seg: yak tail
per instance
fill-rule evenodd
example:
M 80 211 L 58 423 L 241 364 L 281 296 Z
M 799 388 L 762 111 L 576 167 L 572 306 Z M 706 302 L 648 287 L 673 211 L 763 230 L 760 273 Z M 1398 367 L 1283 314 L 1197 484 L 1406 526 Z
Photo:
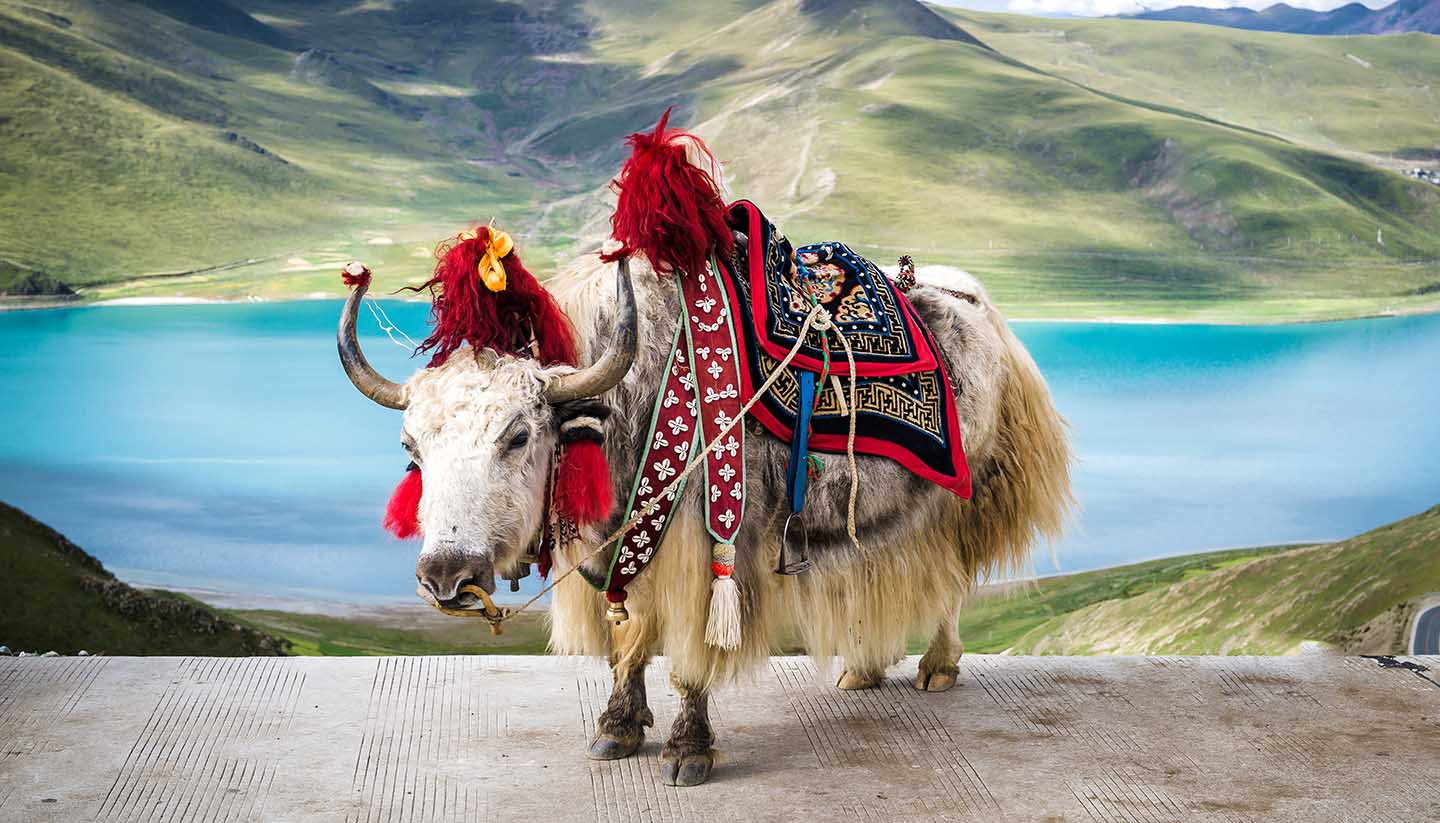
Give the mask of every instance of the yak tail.
M 1075 504 L 1070 477 L 1072 459 L 1067 424 L 1053 404 L 1049 390 L 1032 357 L 997 313 L 991 313 L 991 321 L 1004 341 L 1004 367 L 998 405 L 999 415 L 993 459 L 979 471 L 972 500 L 961 508 L 959 537 L 962 550 L 970 554 L 966 562 L 978 577 L 1008 576 L 1029 572 L 1031 551 L 1040 543 L 1058 539 Z

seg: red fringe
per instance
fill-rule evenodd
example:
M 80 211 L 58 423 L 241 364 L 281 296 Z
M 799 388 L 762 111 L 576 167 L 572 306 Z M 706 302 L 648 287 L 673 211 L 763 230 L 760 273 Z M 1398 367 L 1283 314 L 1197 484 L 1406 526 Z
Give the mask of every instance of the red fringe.
M 480 227 L 474 239 L 448 242 L 436 249 L 437 263 L 433 278 L 411 291 L 427 289 L 431 292 L 433 333 L 418 347 L 417 352 L 433 352 L 429 366 L 439 366 L 449 355 L 466 343 L 477 349 L 488 348 L 500 354 L 532 356 L 530 345 L 532 329 L 542 365 L 577 364 L 577 350 L 574 327 L 551 295 L 523 265 L 515 251 L 501 259 L 507 275 L 507 287 L 501 292 L 491 292 L 477 275 L 477 265 L 489 244 L 489 227 Z
M 557 474 L 554 502 L 559 513 L 579 525 L 593 524 L 609 517 L 614 506 L 613 489 L 607 458 L 601 445 L 592 441 L 578 440 L 564 445 Z
M 397 486 L 388 503 L 382 526 L 399 539 L 407 539 L 419 535 L 418 508 L 423 490 L 421 471 L 416 468 L 406 472 L 405 476 Z
M 636 132 L 626 139 L 634 151 L 610 186 L 618 195 L 617 207 L 612 219 L 613 237 L 623 245 L 619 251 L 602 256 L 606 262 L 641 251 L 658 274 L 703 271 L 711 248 L 728 255 L 733 248 L 733 236 L 727 224 L 725 204 L 709 171 L 688 162 L 685 147 L 677 138 L 692 138 L 706 155 L 714 159 L 699 137 L 677 130 L 666 131 L 671 112 L 668 108 L 652 132 Z

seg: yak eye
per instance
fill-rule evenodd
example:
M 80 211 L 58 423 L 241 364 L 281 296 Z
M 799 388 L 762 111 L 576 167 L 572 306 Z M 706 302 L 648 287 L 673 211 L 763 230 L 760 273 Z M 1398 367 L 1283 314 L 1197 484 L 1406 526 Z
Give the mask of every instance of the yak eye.
M 507 449 L 512 451 L 520 448 L 527 444 L 529 439 L 530 435 L 528 430 L 521 430 L 512 438 L 508 444 Z

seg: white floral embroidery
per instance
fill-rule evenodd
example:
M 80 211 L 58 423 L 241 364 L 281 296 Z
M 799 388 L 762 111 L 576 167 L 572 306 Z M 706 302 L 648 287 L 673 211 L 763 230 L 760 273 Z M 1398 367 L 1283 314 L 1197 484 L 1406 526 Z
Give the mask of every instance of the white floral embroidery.
M 723 448 L 728 452 L 732 458 L 736 455 L 740 447 L 738 440 L 733 436 L 729 436 Z
M 733 352 L 733 349 L 729 347 L 722 347 L 715 350 L 716 354 L 720 357 L 720 359 L 728 361 L 730 356 Z
M 699 300 L 695 301 L 694 305 L 706 314 L 710 313 L 713 309 L 717 302 L 715 298 L 707 296 Z
M 718 471 L 719 476 L 727 483 L 736 476 L 737 470 L 727 462 L 720 467 Z
M 688 391 L 694 392 L 694 377 L 688 372 L 687 372 L 679 376 L 679 380 L 682 386 Z
M 682 432 L 688 431 L 689 427 L 681 416 L 677 416 L 667 420 L 667 425 L 671 431 L 672 435 L 678 435 Z
M 717 486 L 712 486 L 710 489 L 710 502 L 712 503 L 717 501 L 721 495 L 721 489 Z
M 668 457 L 656 462 L 652 466 L 660 481 L 664 481 L 671 477 L 678 473 Z
M 637 567 L 635 563 L 629 563 L 621 568 L 622 573 L 629 575 L 634 575 L 637 571 Z
M 724 370 L 717 362 L 712 361 L 707 368 L 707 370 L 713 379 L 718 379 Z
M 738 391 L 733 384 L 727 384 L 725 389 L 721 390 L 720 392 L 716 392 L 712 389 L 706 389 L 705 400 L 707 403 L 716 401 L 722 399 L 738 397 Z
M 723 409 L 719 411 L 714 419 L 714 423 L 718 430 L 723 430 L 732 423 L 734 419 Z
M 652 494 L 654 490 L 650 483 L 648 476 L 642 476 L 637 491 L 639 496 L 644 497 Z
M 681 402 L 677 394 L 672 390 L 667 390 L 667 394 L 662 404 L 664 408 L 668 408 Z
M 669 441 L 665 438 L 662 430 L 657 429 L 654 434 L 654 442 L 652 446 L 652 450 L 658 450 L 666 448 L 670 445 Z
M 743 492 L 741 487 L 737 484 L 730 489 L 729 494 L 733 499 L 739 500 L 743 498 Z
M 656 530 L 657 534 L 663 528 L 666 518 L 664 515 L 658 515 L 649 521 L 652 528 Z
M 694 350 L 697 356 L 703 359 L 708 359 L 711 351 L 709 347 L 698 347 Z
M 736 516 L 733 510 L 727 509 L 724 513 L 719 516 L 718 520 L 728 529 L 733 524 L 736 519 Z
M 644 531 L 637 531 L 632 538 L 632 542 L 635 547 L 640 548 L 647 546 L 651 543 L 651 538 L 648 532 Z
M 682 463 L 684 463 L 688 460 L 690 447 L 691 445 L 690 441 L 683 441 L 677 445 L 674 451 L 678 460 Z

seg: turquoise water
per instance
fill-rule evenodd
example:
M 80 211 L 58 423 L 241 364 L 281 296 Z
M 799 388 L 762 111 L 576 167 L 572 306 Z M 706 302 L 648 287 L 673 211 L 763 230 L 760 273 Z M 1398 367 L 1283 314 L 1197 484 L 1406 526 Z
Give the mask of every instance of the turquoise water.
M 90 308 L 0 314 L 0 498 L 41 518 L 132 580 L 243 592 L 359 599 L 410 597 L 415 547 L 388 539 L 377 526 L 384 502 L 407 462 L 398 444 L 398 415 L 361 399 L 339 370 L 334 347 L 338 302 Z M 1344 537 L 1413 513 L 1440 501 L 1440 316 L 1278 327 L 1138 326 L 1062 323 L 1017 324 L 1073 427 L 1080 459 L 1075 487 L 1084 511 L 1056 553 L 1060 569 L 1070 571 L 1210 548 Z M 384 372 L 398 377 L 416 365 L 362 313 L 365 349 Z M 391 316 L 413 335 L 423 329 L 428 306 L 389 303 Z M 1042 556 L 1041 573 L 1055 568 Z

